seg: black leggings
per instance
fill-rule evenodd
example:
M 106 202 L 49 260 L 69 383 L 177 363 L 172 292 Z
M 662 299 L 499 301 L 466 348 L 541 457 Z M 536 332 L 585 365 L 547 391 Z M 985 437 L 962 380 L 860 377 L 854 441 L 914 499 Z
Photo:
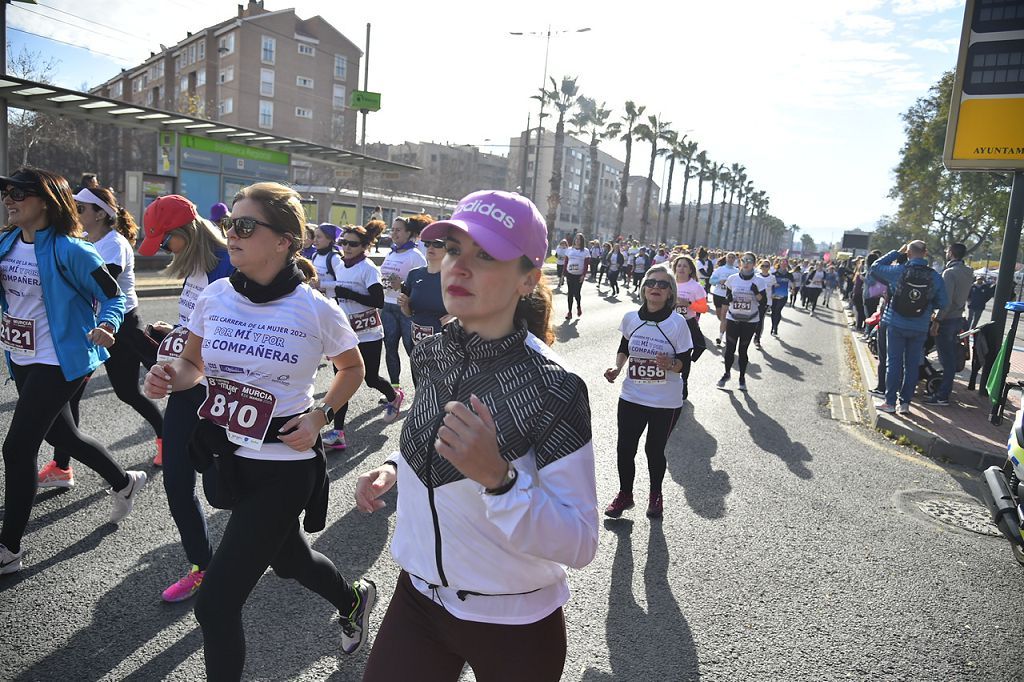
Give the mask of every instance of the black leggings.
M 607 276 L 608 285 L 610 286 L 612 295 L 617 295 L 619 292 L 618 279 L 619 281 L 619 271 L 608 271 Z
M 106 372 L 112 388 L 118 399 L 130 406 L 146 420 L 154 430 L 156 437 L 161 438 L 163 431 L 163 417 L 157 405 L 140 392 L 139 371 L 141 366 L 151 367 L 155 361 L 155 348 L 142 331 L 135 308 L 127 313 L 115 337 L 115 344 L 109 349 L 110 357 L 105 363 Z M 70 406 L 75 425 L 79 426 L 79 405 L 85 386 L 84 382 L 82 387 L 71 399 Z M 59 467 L 66 470 L 70 461 L 71 453 L 58 448 L 53 455 Z
M 573 301 L 575 300 L 578 308 L 581 307 L 581 293 L 583 281 L 583 275 L 566 274 L 566 279 L 568 283 L 568 292 L 567 296 L 569 313 L 571 313 Z
M 44 439 L 53 446 L 71 452 L 76 460 L 97 472 L 114 490 L 122 490 L 130 481 L 125 472 L 96 440 L 77 430 L 68 403 L 86 380 L 86 376 L 67 382 L 59 366 L 40 364 L 22 366 L 10 363 L 18 394 L 13 416 L 3 446 L 5 478 L 5 508 L 0 542 L 13 552 L 19 552 L 37 489 L 37 458 L 39 449 Z
M 299 461 L 267 461 L 236 457 L 235 461 L 241 497 L 233 508 L 220 543 L 206 572 L 195 608 L 195 615 L 202 629 L 207 678 L 214 681 L 241 680 L 245 656 L 245 641 L 241 613 L 247 598 L 269 566 L 282 579 L 294 579 L 307 588 L 321 595 L 343 613 L 350 612 L 355 600 L 353 591 L 330 559 L 311 549 L 299 526 L 299 517 L 312 492 L 316 477 L 316 462 L 313 458 Z
M 796 300 L 801 288 L 797 286 L 793 286 L 790 293 L 789 302 L 791 306 L 795 306 Z
M 395 390 L 390 383 L 379 375 L 380 362 L 383 345 L 383 339 L 358 343 L 358 348 L 363 360 L 365 371 L 364 383 L 369 387 L 376 389 L 390 402 L 394 400 L 396 396 Z M 348 407 L 348 401 L 336 411 L 334 422 L 334 429 L 343 431 Z M 336 375 L 337 370 L 331 363 Z
M 751 340 L 757 329 L 757 322 L 741 322 L 733 320 L 726 320 L 726 327 L 727 342 L 724 355 L 725 369 L 726 374 L 731 371 L 737 348 L 739 349 L 739 370 L 741 379 L 745 377 L 748 361 L 748 351 Z
M 651 494 L 660 494 L 666 469 L 665 446 L 681 412 L 681 408 L 656 408 L 639 405 L 619 398 L 617 416 L 618 426 L 617 453 L 617 465 L 620 482 L 620 491 L 632 494 L 635 475 L 635 458 L 643 430 L 647 429 L 645 448 L 648 463 Z
M 779 298 L 773 298 L 771 305 L 771 330 L 773 334 L 777 334 L 779 325 L 782 318 L 782 313 L 786 303 L 786 297 L 781 297 Z
M 561 679 L 566 655 L 566 635 L 563 611 L 559 608 L 537 622 L 523 625 L 507 625 L 461 620 L 417 590 L 406 572 L 401 571 L 395 591 L 376 637 L 362 678 L 364 682 L 392 682 L 398 680 L 416 680 L 420 682 L 457 682 L 467 662 L 480 682 L 509 682 L 525 680 L 540 682 L 556 682 Z M 510 660 L 510 652 L 524 653 Z M 469 599 L 488 599 L 470 595 Z
M 817 303 L 822 290 L 820 287 L 808 287 L 810 286 L 804 288 L 807 297 L 803 307 L 810 305 L 812 311 L 816 309 Z

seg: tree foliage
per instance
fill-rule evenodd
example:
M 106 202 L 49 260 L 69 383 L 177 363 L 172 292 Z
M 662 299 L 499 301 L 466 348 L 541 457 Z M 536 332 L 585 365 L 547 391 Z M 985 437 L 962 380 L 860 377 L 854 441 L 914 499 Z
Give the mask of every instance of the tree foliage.
M 963 242 L 971 252 L 990 239 L 1000 239 L 1007 209 L 1010 183 L 1007 175 L 999 173 L 969 172 L 952 172 L 944 167 L 942 159 L 954 74 L 950 70 L 902 115 L 905 126 L 906 141 L 900 153 L 900 160 L 895 170 L 896 181 L 889 196 L 899 201 L 899 207 L 895 216 L 883 219 L 879 226 L 882 231 L 872 243 L 873 247 L 882 242 L 891 243 L 893 239 L 903 244 L 910 239 L 926 236 L 934 248 L 952 242 Z

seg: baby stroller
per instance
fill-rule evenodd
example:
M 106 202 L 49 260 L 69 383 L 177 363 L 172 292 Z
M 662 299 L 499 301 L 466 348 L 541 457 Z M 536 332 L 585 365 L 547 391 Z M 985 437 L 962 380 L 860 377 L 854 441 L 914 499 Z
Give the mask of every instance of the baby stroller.
M 869 351 L 876 357 L 878 357 L 878 329 L 881 316 L 881 311 L 876 311 L 873 315 L 866 319 L 864 323 L 864 332 L 863 337 L 867 344 Z
M 935 394 L 941 385 L 943 377 L 943 371 L 937 357 L 935 338 L 930 335 L 926 339 L 919 377 L 919 381 L 923 381 L 926 394 L 930 396 Z M 958 335 L 956 374 L 960 372 L 966 367 L 967 361 L 970 357 L 969 337 L 971 336 L 971 330 Z M 975 374 L 972 371 L 972 382 Z M 932 359 L 936 360 L 933 365 Z

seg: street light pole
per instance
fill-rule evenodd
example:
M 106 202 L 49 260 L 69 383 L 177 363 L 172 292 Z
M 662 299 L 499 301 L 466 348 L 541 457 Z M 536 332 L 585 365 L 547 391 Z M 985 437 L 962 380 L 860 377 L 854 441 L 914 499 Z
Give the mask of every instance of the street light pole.
M 546 99 L 544 94 L 548 77 L 548 69 L 550 45 L 552 35 L 556 35 L 564 33 L 581 33 L 592 30 L 588 27 L 576 29 L 557 30 L 553 31 L 550 24 L 545 32 L 509 32 L 510 35 L 519 36 L 545 36 L 545 48 L 544 67 L 540 98 L 540 111 L 535 148 L 534 169 L 530 198 L 536 205 L 537 201 L 537 186 L 539 174 L 539 159 L 543 129 L 543 122 Z
M 357 224 L 363 224 L 363 201 L 365 177 L 365 158 L 359 167 L 358 176 L 358 192 L 356 213 L 355 217 Z M 368 92 L 368 77 L 369 65 L 371 25 L 368 21 L 366 25 L 366 43 L 363 84 L 363 90 Z M 360 154 L 366 155 L 366 130 L 368 110 L 363 108 L 361 111 L 362 118 L 360 150 Z

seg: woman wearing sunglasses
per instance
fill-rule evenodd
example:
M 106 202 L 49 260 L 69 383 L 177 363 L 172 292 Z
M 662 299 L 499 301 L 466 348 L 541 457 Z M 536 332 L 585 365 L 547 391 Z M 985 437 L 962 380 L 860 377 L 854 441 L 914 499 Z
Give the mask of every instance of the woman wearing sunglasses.
M 356 490 L 357 508 L 370 513 L 385 505 L 379 497 L 399 483 L 397 522 L 391 547 L 402 572 L 368 660 L 363 681 L 456 681 L 467 662 L 479 680 L 559 681 L 565 663 L 566 637 L 562 608 L 569 598 L 565 566 L 581 568 L 591 561 L 597 549 L 598 526 L 593 447 L 587 386 L 552 354 L 551 296 L 540 271 L 548 252 L 544 217 L 528 199 L 508 192 L 480 191 L 463 198 L 450 219 L 432 224 L 424 232 L 425 240 L 446 239 L 441 278 L 447 310 L 457 318 L 413 350 L 420 384 L 408 418 L 403 423 L 399 452 L 383 465 L 359 477 Z M 475 208 L 491 206 L 485 214 Z
M 613 384 L 625 366 L 627 370 L 618 403 L 617 465 L 620 483 L 619 492 L 603 513 L 612 518 L 619 518 L 623 512 L 634 507 L 635 459 L 641 435 L 647 430 L 645 449 L 650 479 L 650 494 L 646 515 L 651 518 L 661 518 L 663 513 L 662 484 L 666 470 L 665 447 L 681 411 L 683 400 L 683 384 L 681 376 L 690 360 L 690 352 L 693 346 L 688 324 L 675 310 L 678 292 L 675 278 L 667 265 L 662 264 L 649 269 L 641 287 L 641 306 L 639 310 L 627 313 L 620 324 L 621 337 L 614 366 L 605 370 L 604 377 Z
M 158 406 L 140 393 L 139 370 L 144 364 L 147 369 L 156 361 L 156 346 L 144 332 L 137 312 L 139 301 L 135 290 L 134 247 L 138 229 L 131 214 L 123 207 L 118 206 L 112 191 L 104 188 L 82 188 L 74 195 L 80 220 L 86 232 L 86 237 L 95 247 L 111 276 L 115 277 L 121 291 L 125 294 L 127 311 L 115 337 L 115 343 L 109 350 L 110 356 L 104 364 L 107 376 L 117 398 L 131 407 L 147 421 L 154 430 L 156 441 L 156 456 L 160 459 L 162 447 L 163 418 Z M 58 449 L 54 453 L 54 460 L 41 469 L 38 476 L 39 487 L 73 487 L 74 475 L 70 462 L 71 453 Z M 79 425 L 79 406 L 86 384 L 84 382 L 69 404 L 75 424 Z
M 410 270 L 426 266 L 426 258 L 416 246 L 422 228 L 430 222 L 425 215 L 396 218 L 391 227 L 392 247 L 381 266 L 381 273 L 384 286 L 384 306 L 381 312 L 384 329 L 385 362 L 391 383 L 398 395 L 390 406 L 396 417 L 404 399 L 404 393 L 400 387 L 401 363 L 399 352 L 399 343 L 405 345 L 407 353 L 412 350 L 411 321 L 402 312 L 398 302 L 398 296 Z
M 381 393 L 386 401 L 384 420 L 388 424 L 397 419 L 401 403 L 398 390 L 379 374 L 381 357 L 385 335 L 381 312 L 385 299 L 385 289 L 381 280 L 381 273 L 366 255 L 386 226 L 382 221 L 371 221 L 365 226 L 345 226 L 340 241 L 343 258 L 343 267 L 335 273 L 336 283 L 334 289 L 336 299 L 358 338 L 358 347 L 365 370 L 365 384 Z M 347 447 L 344 429 L 348 406 L 347 400 L 336 412 L 333 419 L 333 428 L 324 435 L 324 443 L 342 450 Z
M 300 529 L 299 516 L 305 511 L 303 526 L 308 533 L 324 529 L 329 483 L 319 431 L 329 423 L 335 407 L 350 399 L 362 379 L 362 363 L 356 347 L 358 340 L 338 306 L 305 283 L 314 270 L 299 254 L 305 217 L 298 193 L 277 183 L 265 182 L 242 188 L 234 198 L 227 236 L 231 263 L 238 269 L 228 278 L 210 284 L 199 299 L 188 324 L 190 335 L 180 359 L 153 366 L 146 378 L 146 390 L 153 398 L 195 387 L 205 376 L 209 390 L 190 444 L 199 466 L 215 460 L 219 493 L 232 513 L 207 572 L 194 610 L 203 632 L 207 678 L 214 680 L 240 680 L 244 671 L 245 645 L 241 613 L 249 594 L 270 566 L 281 578 L 292 578 L 322 596 L 340 611 L 342 652 L 348 655 L 358 650 L 365 636 L 368 616 L 376 597 L 373 582 L 363 580 L 349 585 L 329 559 L 311 549 Z M 320 359 L 326 355 L 338 370 L 321 404 L 314 406 L 314 386 Z
M 10 221 L 0 234 L 0 341 L 18 396 L 3 444 L 4 477 L 4 514 L 0 539 L 0 575 L 21 570 L 24 553 L 22 542 L 37 489 L 37 456 L 44 439 L 59 450 L 72 453 L 75 458 L 98 473 L 112 487 L 110 522 L 117 524 L 132 510 L 137 494 L 147 482 L 145 472 L 123 470 L 97 441 L 77 430 L 68 403 L 88 377 L 105 360 L 125 312 L 125 298 L 93 246 L 81 239 L 82 229 L 67 179 L 43 170 L 26 168 L 0 180 L 0 193 Z M 98 315 L 93 308 L 94 300 L 98 305 Z
M 151 326 L 152 333 L 159 338 L 157 362 L 169 362 L 181 355 L 189 335 L 187 325 L 200 295 L 211 284 L 230 275 L 233 270 L 222 228 L 200 217 L 194 204 L 181 195 L 167 195 L 156 199 L 147 208 L 143 216 L 145 237 L 138 250 L 141 255 L 150 257 L 160 249 L 173 255 L 167 270 L 172 276 L 185 278 L 179 300 L 179 317 L 174 325 L 158 321 Z M 206 384 L 201 384 L 171 394 L 165 406 L 162 457 L 156 463 L 163 466 L 163 483 L 172 517 L 178 529 L 189 568 L 183 577 L 164 590 L 161 597 L 168 602 L 183 601 L 193 596 L 202 583 L 205 570 L 213 555 L 203 508 L 196 494 L 196 474 L 188 454 L 188 439 L 198 421 L 197 410 L 207 397 Z
M 411 270 L 406 279 L 399 301 L 403 314 L 411 318 L 412 328 L 412 337 L 414 346 L 440 331 L 443 325 L 452 319 L 445 306 L 441 288 L 440 271 L 445 252 L 445 242 L 441 239 L 425 241 L 427 267 Z M 418 384 L 418 378 L 414 364 L 412 370 L 414 386 Z
M 726 348 L 724 354 L 725 372 L 717 384 L 718 388 L 724 388 L 731 377 L 731 371 L 737 350 L 739 354 L 739 391 L 746 391 L 746 371 L 748 364 L 748 352 L 750 343 L 757 330 L 762 312 L 761 305 L 766 296 L 767 281 L 758 276 L 755 271 L 756 256 L 751 252 L 746 252 L 741 256 L 739 272 L 731 275 L 724 283 L 728 305 L 726 313 Z

